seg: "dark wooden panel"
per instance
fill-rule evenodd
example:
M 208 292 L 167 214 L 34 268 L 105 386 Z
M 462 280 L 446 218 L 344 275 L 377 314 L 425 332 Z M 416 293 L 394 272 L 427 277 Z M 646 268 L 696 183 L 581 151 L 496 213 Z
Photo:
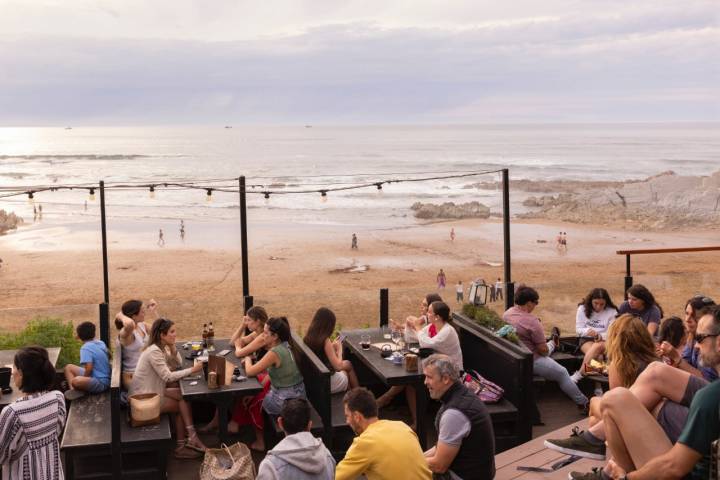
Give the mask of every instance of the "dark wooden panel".
M 95 395 L 88 395 L 72 402 L 68 416 L 61 446 L 63 449 L 110 445 L 111 441 L 111 405 L 109 392 Z

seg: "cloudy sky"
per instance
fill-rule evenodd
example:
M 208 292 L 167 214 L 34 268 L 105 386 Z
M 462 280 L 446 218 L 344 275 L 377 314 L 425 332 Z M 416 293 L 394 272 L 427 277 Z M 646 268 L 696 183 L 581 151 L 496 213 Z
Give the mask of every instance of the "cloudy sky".
M 109 124 L 305 124 L 593 122 L 638 121 L 720 121 L 720 2 L 716 0 L 441 0 L 204 0 L 0 0 L 0 125 Z

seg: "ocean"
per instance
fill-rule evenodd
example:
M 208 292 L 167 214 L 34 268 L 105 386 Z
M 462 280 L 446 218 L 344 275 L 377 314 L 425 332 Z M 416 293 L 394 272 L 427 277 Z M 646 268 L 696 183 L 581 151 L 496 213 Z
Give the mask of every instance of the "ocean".
M 481 190 L 469 187 L 472 183 L 499 181 L 499 173 L 420 182 L 385 183 L 381 192 L 376 187 L 329 193 L 324 203 L 319 193 L 288 195 L 273 194 L 266 202 L 261 191 L 318 190 L 351 185 L 509 168 L 512 179 L 639 180 L 670 169 L 682 175 L 706 175 L 717 169 L 720 149 L 720 124 L 591 124 L 581 125 L 375 126 L 361 127 L 313 126 L 147 127 L 0 128 L 0 187 L 50 186 L 97 183 L 157 184 L 155 198 L 150 198 L 148 187 L 107 191 L 107 216 L 120 226 L 123 221 L 237 221 L 238 193 L 214 191 L 209 203 L 204 189 L 180 190 L 162 187 L 162 183 L 197 182 L 197 186 L 237 188 L 236 177 L 245 175 L 250 186 L 248 200 L 250 222 L 344 225 L 396 226 L 415 222 L 409 207 L 416 201 L 430 203 L 479 201 L 499 213 L 501 198 L 499 189 Z M 97 222 L 98 200 L 90 201 L 86 190 L 37 192 L 34 205 L 43 204 L 44 221 L 55 225 Z M 27 220 L 33 218 L 33 206 L 24 197 L 0 198 L 0 209 L 13 210 Z M 512 211 L 518 211 L 522 198 L 514 195 Z

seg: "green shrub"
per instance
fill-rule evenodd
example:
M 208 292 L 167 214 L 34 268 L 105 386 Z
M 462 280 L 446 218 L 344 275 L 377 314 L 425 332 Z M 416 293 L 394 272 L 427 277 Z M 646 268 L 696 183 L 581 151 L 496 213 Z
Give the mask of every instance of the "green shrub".
M 56 368 L 61 368 L 70 363 L 79 364 L 79 353 L 82 343 L 75 338 L 75 331 L 71 322 L 64 322 L 61 318 L 47 317 L 38 317 L 33 320 L 29 321 L 24 329 L 16 333 L 6 333 L 0 334 L 0 350 L 15 350 L 26 346 L 35 345 L 46 347 L 60 347 L 61 349 Z
M 467 317 L 474 320 L 477 324 L 493 331 L 497 331 L 506 324 L 495 311 L 483 306 L 477 306 L 470 304 L 464 304 L 462 308 L 462 313 Z M 504 337 L 508 340 L 519 345 L 520 341 L 516 333 L 512 333 Z

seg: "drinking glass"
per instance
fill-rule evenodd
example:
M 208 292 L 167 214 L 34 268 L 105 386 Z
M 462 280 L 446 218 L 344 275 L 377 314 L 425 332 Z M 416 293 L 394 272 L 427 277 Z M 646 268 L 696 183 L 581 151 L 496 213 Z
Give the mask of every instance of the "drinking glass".
M 393 330 L 391 334 L 391 339 L 393 343 L 398 344 L 402 335 L 401 336 L 401 332 L 397 330 Z
M 370 335 L 366 334 L 362 334 L 364 335 L 361 335 L 361 339 L 360 343 L 363 350 L 369 350 L 370 348 L 371 343 L 371 339 Z

